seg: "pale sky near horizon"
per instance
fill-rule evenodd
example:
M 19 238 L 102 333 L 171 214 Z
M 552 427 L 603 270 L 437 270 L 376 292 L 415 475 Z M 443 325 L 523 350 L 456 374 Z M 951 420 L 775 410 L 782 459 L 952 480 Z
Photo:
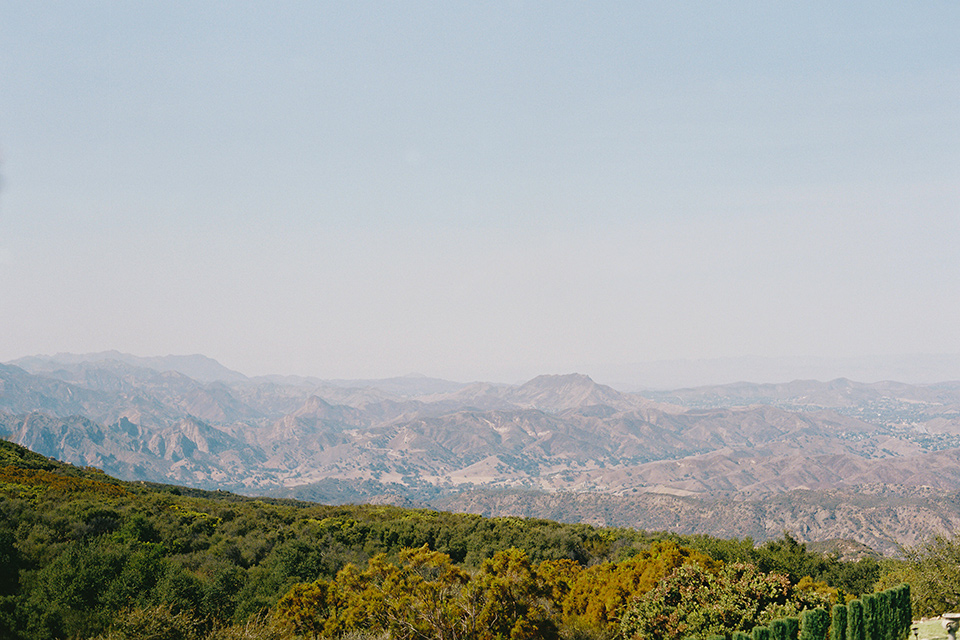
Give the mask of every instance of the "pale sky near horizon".
M 505 380 L 657 360 L 760 356 L 858 357 L 891 354 L 960 354 L 960 3 L 764 3 L 46 2 L 0 2 L 0 362 L 32 354 L 116 349 L 140 355 L 203 353 L 247 374 L 282 373 L 344 378 L 423 374 L 461 380 Z

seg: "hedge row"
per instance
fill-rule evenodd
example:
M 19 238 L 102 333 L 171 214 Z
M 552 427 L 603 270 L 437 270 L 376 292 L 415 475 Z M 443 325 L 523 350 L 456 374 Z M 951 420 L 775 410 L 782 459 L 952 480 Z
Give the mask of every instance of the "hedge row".
M 853 600 L 845 605 L 839 604 L 832 607 L 832 615 L 823 609 L 804 611 L 799 619 L 791 617 L 771 621 L 767 626 L 754 627 L 751 634 L 740 632 L 733 633 L 730 640 L 908 640 L 912 621 L 909 584 L 903 584 L 882 592 L 864 595 L 860 600 Z

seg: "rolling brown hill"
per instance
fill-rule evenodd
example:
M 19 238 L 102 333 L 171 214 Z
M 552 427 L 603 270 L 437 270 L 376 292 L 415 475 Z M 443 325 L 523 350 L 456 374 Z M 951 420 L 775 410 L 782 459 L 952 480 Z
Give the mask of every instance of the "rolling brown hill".
M 644 493 L 633 495 L 570 493 L 545 494 L 522 491 L 497 491 L 474 489 L 433 499 L 429 504 L 433 508 L 492 516 L 536 517 L 568 522 L 584 522 L 596 525 L 670 531 L 683 534 L 706 534 L 719 537 L 749 538 L 759 541 L 775 538 L 787 531 L 802 541 L 848 540 L 865 545 L 887 555 L 896 555 L 902 546 L 914 545 L 936 534 L 952 534 L 960 529 L 960 493 L 930 489 L 896 489 L 883 485 L 864 485 L 855 490 L 790 491 L 761 497 L 746 495 L 717 498 Z
M 851 533 L 859 502 L 848 500 L 825 515 L 813 509 L 814 498 L 792 499 L 790 511 L 777 501 L 786 496 L 854 496 L 861 487 L 870 487 L 876 507 L 856 540 L 890 549 L 890 540 L 908 541 L 922 534 L 950 530 L 955 524 L 949 502 L 899 502 L 901 524 L 879 496 L 917 496 L 925 490 L 950 495 L 960 488 L 960 384 L 919 385 L 800 381 L 776 385 L 741 384 L 642 394 L 620 392 L 580 374 L 540 376 L 518 386 L 485 383 L 461 384 L 418 377 L 382 381 L 389 391 L 370 383 L 275 377 L 252 379 L 233 372 L 204 382 L 162 367 L 176 359 L 36 358 L 20 361 L 25 368 L 0 364 L 0 435 L 74 464 L 98 466 L 120 477 L 260 493 L 319 498 L 329 501 L 406 500 L 467 510 L 527 509 L 529 514 L 564 519 L 556 510 L 566 504 L 580 520 L 656 528 L 765 537 L 787 529 L 819 540 Z M 186 362 L 214 376 L 219 369 L 209 362 L 193 358 Z

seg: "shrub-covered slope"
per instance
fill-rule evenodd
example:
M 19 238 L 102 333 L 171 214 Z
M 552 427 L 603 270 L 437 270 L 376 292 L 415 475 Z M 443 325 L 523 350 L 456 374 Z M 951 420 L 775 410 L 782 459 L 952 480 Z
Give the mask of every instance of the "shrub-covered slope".
M 870 557 L 853 564 L 813 553 L 789 536 L 755 548 L 752 542 L 557 523 L 540 519 L 496 518 L 385 506 L 330 506 L 287 500 L 254 499 L 225 492 L 116 480 L 98 470 L 59 463 L 9 442 L 0 441 L 0 628 L 0 638 L 138 637 L 145 624 L 164 624 L 181 630 L 171 637 L 206 637 L 257 624 L 273 633 L 295 633 L 293 626 L 278 627 L 278 601 L 295 586 L 324 581 L 334 585 L 347 571 L 359 575 L 401 565 L 421 553 L 448 564 L 470 581 L 486 576 L 488 590 L 505 573 L 528 567 L 540 590 L 554 584 L 557 607 L 542 614 L 564 634 L 579 624 L 600 634 L 616 621 L 619 609 L 644 583 L 649 589 L 672 567 L 692 560 L 707 568 L 742 561 L 786 577 L 793 585 L 827 583 L 815 588 L 824 593 L 870 591 L 880 572 Z

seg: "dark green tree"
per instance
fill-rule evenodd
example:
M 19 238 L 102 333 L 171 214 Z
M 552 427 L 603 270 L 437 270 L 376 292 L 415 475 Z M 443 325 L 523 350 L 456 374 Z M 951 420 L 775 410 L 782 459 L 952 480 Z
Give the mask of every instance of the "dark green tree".
M 769 541 L 756 549 L 755 553 L 757 566 L 764 572 L 786 574 L 794 585 L 803 577 L 808 576 L 818 580 L 836 564 L 836 560 L 807 550 L 806 546 L 788 533 L 784 533 L 782 538 Z
M 880 565 L 873 557 L 866 557 L 854 562 L 834 562 L 820 578 L 829 585 L 838 589 L 847 594 L 855 596 L 873 592 L 876 584 L 880 577 Z
M 16 546 L 16 540 L 13 531 L 3 528 L 0 532 L 0 575 L 5 576 L 0 582 L 0 596 L 11 595 L 19 591 L 19 576 L 21 565 L 21 558 L 20 553 Z

